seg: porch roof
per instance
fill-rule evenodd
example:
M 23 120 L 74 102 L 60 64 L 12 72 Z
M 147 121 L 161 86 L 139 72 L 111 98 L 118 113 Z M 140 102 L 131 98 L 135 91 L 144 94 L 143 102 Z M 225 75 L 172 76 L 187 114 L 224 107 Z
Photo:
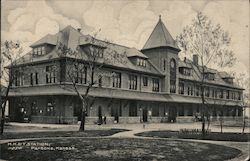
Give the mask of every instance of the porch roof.
M 119 89 L 105 88 L 98 88 L 94 87 L 90 89 L 89 95 L 93 97 L 113 98 L 135 100 L 148 101 L 167 102 L 169 97 L 163 96 L 162 94 L 158 93 L 153 93 L 136 91 L 132 91 Z M 15 89 L 11 89 L 9 95 L 9 96 L 13 97 L 18 96 L 36 96 L 57 95 L 76 95 L 76 93 L 72 85 L 61 85 L 57 84 L 59 85 L 46 85 L 42 86 L 24 87 L 20 87 Z M 80 94 L 84 95 L 86 90 L 86 87 L 82 86 L 78 86 L 78 87 Z
M 201 104 L 202 102 L 200 97 L 191 96 L 187 96 L 175 94 L 168 94 L 148 92 L 144 92 L 127 90 L 122 89 L 106 88 L 94 87 L 90 89 L 89 95 L 93 97 L 111 98 L 122 99 L 134 100 L 147 101 L 166 102 L 187 103 Z M 54 85 L 43 85 L 30 87 L 23 87 L 15 88 L 10 90 L 9 95 L 10 97 L 21 96 L 36 96 L 59 95 L 76 95 L 76 91 L 75 93 L 73 86 L 68 84 L 64 85 L 56 84 Z M 241 101 L 231 100 L 225 100 L 206 98 L 206 103 L 213 105 L 213 104 L 222 105 L 237 106 L 241 105 Z M 79 90 L 80 94 L 84 95 L 86 90 L 85 86 L 80 85 L 77 87 Z
M 192 96 L 188 96 L 173 94 L 171 94 L 170 97 L 171 97 L 171 101 L 168 102 L 186 103 L 190 103 L 201 104 L 202 102 L 201 97 Z M 241 101 L 233 100 L 224 100 L 212 98 L 205 98 L 205 99 L 206 104 L 215 105 L 235 106 L 239 106 L 241 105 Z

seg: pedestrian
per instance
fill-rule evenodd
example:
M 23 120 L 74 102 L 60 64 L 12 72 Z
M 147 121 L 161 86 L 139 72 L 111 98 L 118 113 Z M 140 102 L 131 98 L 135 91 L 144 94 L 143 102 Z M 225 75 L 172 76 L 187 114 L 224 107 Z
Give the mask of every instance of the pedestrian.
M 104 124 L 106 124 L 106 117 L 105 115 L 103 120 Z

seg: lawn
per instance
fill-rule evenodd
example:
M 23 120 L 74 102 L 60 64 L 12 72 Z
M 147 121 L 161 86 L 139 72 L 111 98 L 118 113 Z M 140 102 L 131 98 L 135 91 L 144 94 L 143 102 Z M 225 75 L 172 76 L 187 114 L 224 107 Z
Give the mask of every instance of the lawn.
M 0 140 L 3 139 L 13 139 L 28 138 L 32 138 L 51 137 L 92 137 L 105 136 L 109 136 L 119 132 L 127 131 L 129 130 L 121 129 L 110 129 L 108 130 L 85 130 L 84 132 L 72 131 L 47 131 L 29 132 L 24 132 L 20 133 L 14 132 L 7 132 L 2 136 L 0 136 Z
M 102 161 L 106 160 L 133 161 L 142 161 L 153 160 L 158 161 L 162 160 L 167 161 L 179 161 L 183 160 L 188 161 L 204 161 L 227 160 L 238 156 L 241 152 L 240 150 L 224 146 L 211 144 L 192 142 L 157 139 L 148 139 L 126 138 L 100 138 L 96 139 L 92 138 L 61 138 L 59 139 L 47 139 L 36 141 L 26 141 L 19 145 L 14 143 L 4 144 L 1 145 L 1 159 L 14 160 L 18 161 L 41 160 L 51 161 L 74 160 Z
M 232 141 L 245 142 L 250 141 L 250 133 L 240 134 L 242 133 L 226 133 L 212 132 L 205 135 L 203 139 L 203 137 L 201 133 L 180 133 L 177 131 L 171 131 L 165 130 L 167 131 L 150 131 L 136 134 L 136 136 L 153 137 L 165 138 L 169 138 L 188 139 L 192 139 L 207 140 L 226 141 Z

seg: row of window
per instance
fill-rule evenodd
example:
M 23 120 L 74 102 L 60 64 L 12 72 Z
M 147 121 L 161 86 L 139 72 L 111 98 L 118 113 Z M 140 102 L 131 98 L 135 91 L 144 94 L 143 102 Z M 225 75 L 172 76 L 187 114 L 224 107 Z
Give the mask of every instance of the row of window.
M 41 46 L 39 47 L 33 48 L 33 55 L 45 55 L 46 54 L 46 50 L 45 46 Z
M 137 60 L 137 65 L 139 66 L 146 67 L 146 60 L 139 58 Z
M 193 71 L 189 68 L 180 67 L 179 70 L 180 73 L 187 76 L 190 76 L 192 72 L 190 71 Z
M 56 72 L 53 68 L 53 66 L 46 66 L 46 83 L 55 83 L 56 81 Z M 13 81 L 15 86 L 23 86 L 24 84 L 25 76 L 23 72 L 15 71 Z M 38 85 L 39 83 L 39 73 L 37 72 L 33 73 L 30 73 L 29 75 L 30 85 L 34 85 L 34 84 Z
M 92 56 L 96 57 L 103 58 L 104 49 L 101 47 L 94 46 L 90 46 L 90 52 Z
M 204 95 L 205 97 L 218 98 L 223 98 L 237 100 L 241 100 L 241 94 L 242 93 L 238 92 L 227 90 L 226 91 L 222 89 L 215 88 L 209 87 L 204 87 Z M 179 82 L 179 94 L 185 94 L 192 96 L 201 96 L 202 90 L 201 86 L 192 84 L 187 84 L 187 88 L 186 86 L 187 92 L 185 93 L 185 87 L 184 82 Z M 224 98 L 224 92 L 226 92 L 226 96 Z
M 13 78 L 14 82 L 14 85 L 17 86 L 23 86 L 24 84 L 25 77 L 23 72 L 21 72 L 15 71 L 14 80 Z M 38 84 L 38 80 L 39 80 L 37 71 L 36 73 L 30 73 L 30 85 Z
M 35 116 L 38 115 L 54 116 L 55 116 L 55 102 L 51 99 L 49 99 L 49 100 L 46 107 L 45 111 L 41 109 L 40 110 L 37 106 L 37 103 L 35 102 L 31 103 L 31 115 Z
M 112 83 L 113 87 L 117 88 L 121 88 L 121 73 L 117 72 L 113 72 L 112 77 Z M 129 75 L 129 89 L 136 90 L 137 90 L 138 80 L 137 75 Z M 152 79 L 152 91 L 157 92 L 159 92 L 159 79 L 153 78 Z M 148 86 L 148 77 L 144 77 L 146 76 L 142 77 L 143 82 L 143 86 L 145 87 Z

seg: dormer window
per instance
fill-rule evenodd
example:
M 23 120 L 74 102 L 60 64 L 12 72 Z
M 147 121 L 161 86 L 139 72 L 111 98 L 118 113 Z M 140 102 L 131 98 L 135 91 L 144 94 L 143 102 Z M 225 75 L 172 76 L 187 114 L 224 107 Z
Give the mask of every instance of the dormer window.
M 204 76 L 205 79 L 210 80 L 214 80 L 215 78 L 215 74 L 213 73 L 205 73 Z
M 103 58 L 103 56 L 104 48 L 102 47 L 91 45 L 90 47 L 90 51 L 91 55 L 96 57 Z
M 191 74 L 191 69 L 189 68 L 184 67 L 180 67 L 179 70 L 180 73 L 186 76 L 190 76 Z
M 96 58 L 103 58 L 104 52 L 105 47 L 101 46 L 95 45 L 89 43 L 87 44 L 81 45 L 82 50 L 88 53 L 92 56 Z
M 33 50 L 33 55 L 37 55 L 40 56 L 41 55 L 45 55 L 46 53 L 45 46 L 41 46 L 37 47 L 34 47 Z
M 222 78 L 226 83 L 233 84 L 233 77 L 228 77 L 226 78 Z
M 146 67 L 146 60 L 139 58 L 137 58 L 137 65 L 139 66 Z

